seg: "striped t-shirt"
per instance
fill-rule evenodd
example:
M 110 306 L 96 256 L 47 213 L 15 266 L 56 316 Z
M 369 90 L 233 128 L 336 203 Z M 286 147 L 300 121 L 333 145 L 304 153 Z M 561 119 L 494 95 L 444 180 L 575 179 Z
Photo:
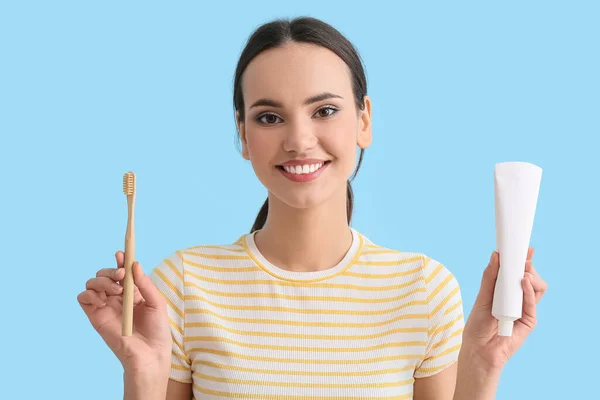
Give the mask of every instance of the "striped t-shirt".
M 262 400 L 325 399 L 412 399 L 414 379 L 435 374 L 457 361 L 464 321 L 460 290 L 456 279 L 445 266 L 423 254 L 393 250 L 376 245 L 352 228 L 353 243 L 342 261 L 332 268 L 314 272 L 289 271 L 276 267 L 264 258 L 256 247 L 253 234 L 246 234 L 233 244 L 218 246 L 195 246 L 176 252 L 158 265 L 149 276 L 167 299 L 173 342 L 171 379 L 193 384 L 194 399 L 258 399 Z

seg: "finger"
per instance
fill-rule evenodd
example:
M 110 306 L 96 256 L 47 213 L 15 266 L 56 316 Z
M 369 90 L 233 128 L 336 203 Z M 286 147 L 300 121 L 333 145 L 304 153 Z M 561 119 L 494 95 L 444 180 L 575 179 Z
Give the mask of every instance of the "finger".
M 123 290 L 123 287 L 119 285 L 111 279 L 106 277 L 102 277 L 98 278 L 92 278 L 86 282 L 86 290 L 93 290 L 97 292 L 104 292 L 108 295 L 114 295 L 121 294 Z
M 125 268 L 121 267 L 114 269 L 110 269 L 108 270 L 113 272 L 111 278 L 115 280 L 118 285 L 123 286 L 123 281 L 126 275 Z M 137 286 L 134 284 L 133 288 L 134 290 L 134 305 L 138 305 L 140 303 L 144 300 Z
M 532 330 L 536 324 L 536 302 L 535 293 L 529 275 L 522 279 L 523 295 L 523 303 L 522 316 L 521 320 L 526 326 Z
M 525 272 L 526 272 L 530 273 L 533 277 L 532 283 L 536 292 L 540 292 L 544 293 L 547 290 L 548 284 L 544 281 L 536 270 L 532 262 L 527 260 L 526 265 Z
M 480 290 L 477 297 L 475 301 L 475 306 L 482 306 L 491 305 L 495 288 L 499 267 L 499 253 L 495 251 L 491 255 L 490 261 L 484 272 L 482 277 L 481 282 Z
M 534 289 L 536 297 L 536 302 L 540 302 L 539 301 L 545 293 L 549 285 L 538 275 L 540 274 L 529 272 L 524 273 L 529 279 Z
M 124 252 L 119 250 L 115 253 L 115 257 L 117 265 L 117 268 L 123 268 L 124 266 Z
M 96 273 L 96 277 L 106 277 L 110 278 L 114 281 L 118 281 L 123 279 L 125 274 L 124 268 L 105 268 L 100 270 Z
M 527 272 L 533 275 L 537 275 L 537 271 L 536 271 L 533 263 L 532 260 L 527 260 L 525 264 L 525 270 L 526 274 Z
M 546 283 L 537 272 L 534 266 L 532 261 L 526 261 L 525 268 L 525 273 L 530 273 L 532 276 L 532 283 L 536 292 L 543 289 L 545 292 L 545 290 L 544 286 L 548 287 Z
M 102 307 L 106 305 L 106 301 L 101 297 L 99 293 L 93 290 L 87 290 L 80 293 L 77 298 L 81 306 L 89 306 Z
M 133 262 L 133 275 L 135 284 L 138 288 L 140 293 L 144 300 L 147 306 L 158 309 L 166 309 L 166 301 L 149 277 L 145 274 L 141 266 L 138 262 Z
M 534 275 L 537 275 L 537 272 L 533 263 L 532 260 L 527 260 L 525 264 L 525 271 L 528 272 L 529 272 Z
M 529 247 L 528 249 L 527 258 L 526 257 L 527 261 L 533 260 L 532 259 L 534 255 L 535 249 L 533 247 Z

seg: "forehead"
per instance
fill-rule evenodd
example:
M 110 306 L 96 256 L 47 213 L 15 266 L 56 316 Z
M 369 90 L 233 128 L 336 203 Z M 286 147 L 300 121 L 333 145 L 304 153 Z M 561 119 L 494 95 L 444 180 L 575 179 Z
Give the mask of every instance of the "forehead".
M 242 88 L 246 106 L 260 98 L 270 98 L 290 105 L 300 103 L 308 97 L 324 92 L 330 92 L 340 95 L 346 100 L 352 100 L 352 89 L 349 69 L 342 59 L 328 49 L 310 44 L 288 43 L 282 47 L 268 50 L 261 53 L 250 62 L 245 71 L 242 81 Z

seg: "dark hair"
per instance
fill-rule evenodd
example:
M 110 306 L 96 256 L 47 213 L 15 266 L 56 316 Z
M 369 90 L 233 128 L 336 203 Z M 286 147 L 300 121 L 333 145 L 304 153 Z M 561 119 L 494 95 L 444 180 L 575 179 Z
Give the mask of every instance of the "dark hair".
M 244 121 L 244 103 L 241 85 L 242 75 L 250 61 L 263 51 L 282 46 L 289 42 L 311 43 L 329 49 L 344 61 L 350 70 L 354 97 L 356 105 L 359 110 L 365 110 L 364 97 L 367 93 L 367 83 L 362 61 L 358 52 L 351 42 L 332 26 L 320 20 L 309 17 L 299 17 L 291 20 L 285 19 L 278 19 L 261 26 L 253 32 L 240 56 L 235 73 L 233 98 L 235 110 L 239 112 L 239 122 Z M 364 149 L 361 149 L 357 167 L 347 183 L 347 213 L 348 223 L 350 223 L 353 210 L 354 196 L 350 181 L 354 179 L 359 169 L 363 159 Z M 260 210 L 252 227 L 251 232 L 261 229 L 266 222 L 268 211 L 268 197 Z

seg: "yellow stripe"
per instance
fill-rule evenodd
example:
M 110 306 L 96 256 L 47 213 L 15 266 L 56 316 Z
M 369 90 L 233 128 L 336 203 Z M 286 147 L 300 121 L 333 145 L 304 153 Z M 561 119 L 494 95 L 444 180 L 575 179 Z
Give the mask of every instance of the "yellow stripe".
M 260 267 L 255 266 L 245 267 L 227 267 L 213 266 L 194 262 L 188 260 L 184 260 L 184 263 L 191 266 L 201 269 L 206 270 L 226 273 L 239 272 L 248 272 L 261 271 Z
M 375 304 L 393 302 L 399 301 L 416 293 L 427 291 L 425 288 L 418 288 L 394 297 L 369 299 L 342 297 L 320 296 L 302 296 L 288 295 L 273 293 L 234 293 L 210 290 L 202 287 L 192 282 L 186 282 L 185 287 L 191 287 L 206 293 L 218 296 L 236 298 L 248 298 L 252 299 L 263 298 L 274 298 L 301 301 L 318 301 L 341 302 L 359 303 L 366 304 Z M 197 295 L 186 295 L 185 300 L 202 300 L 220 307 L 217 303 L 211 303 L 204 298 Z
M 215 254 L 203 253 L 191 251 L 185 251 L 184 254 L 192 256 L 195 256 L 203 258 L 222 260 L 248 260 L 252 259 L 249 256 L 245 255 L 225 255 Z
M 394 266 L 406 264 L 414 262 L 419 260 L 423 257 L 417 256 L 415 257 L 407 258 L 407 259 L 387 261 L 358 261 L 354 264 L 358 265 L 381 266 Z
M 457 361 L 453 361 L 436 367 L 424 368 L 419 368 L 417 372 L 422 373 L 433 373 L 439 371 L 448 367 L 456 362 Z
M 186 354 L 185 356 L 185 351 L 183 345 L 178 341 L 174 338 L 172 336 L 172 339 L 173 343 L 177 345 L 177 346 L 181 352 L 188 360 L 189 363 L 189 356 L 188 358 Z
M 350 276 L 359 278 L 376 279 L 383 279 L 399 277 L 410 275 L 412 275 L 422 270 L 422 267 L 418 267 L 407 271 L 403 271 L 394 273 L 384 274 L 363 273 L 349 272 L 345 272 L 342 276 Z
M 183 295 L 180 291 L 169 279 L 160 269 L 156 268 L 154 271 L 173 292 L 183 301 L 184 300 L 184 296 Z
M 441 353 L 434 356 L 428 358 L 428 360 L 433 360 L 447 355 L 460 350 L 461 346 L 461 344 L 457 344 L 457 345 L 451 347 L 442 352 Z
M 431 260 L 432 260 L 431 258 L 423 255 L 421 255 L 421 257 L 423 261 L 423 268 L 426 268 Z
M 318 327 L 352 328 L 364 328 L 384 326 L 399 321 L 407 319 L 428 319 L 428 314 L 405 314 L 385 321 L 365 323 L 346 323 L 324 322 L 312 322 L 287 320 L 267 319 L 245 318 L 226 317 L 207 309 L 194 309 L 194 314 L 198 314 L 211 315 L 222 320 L 239 323 L 258 324 L 268 324 L 285 326 Z M 189 309 L 187 314 L 193 314 Z
M 378 338 L 397 333 L 416 333 L 427 332 L 427 327 L 408 327 L 391 329 L 377 334 L 361 335 L 312 335 L 301 333 L 266 332 L 252 331 L 248 331 L 233 329 L 227 327 L 219 324 L 207 322 L 190 322 L 185 324 L 185 328 L 211 328 L 220 329 L 232 333 L 247 336 L 279 338 L 315 339 L 318 340 L 362 340 Z
M 365 250 L 361 253 L 364 254 L 402 254 L 403 252 L 397 250 L 387 249 L 377 249 L 373 250 Z
M 227 280 L 211 278 L 206 277 L 187 271 L 187 275 L 195 278 L 201 281 L 229 285 L 243 285 L 247 286 L 256 285 L 261 285 L 278 286 L 298 288 L 314 288 L 341 289 L 346 289 L 368 291 L 373 291 L 396 290 L 411 286 L 417 282 L 424 280 L 423 276 L 405 283 L 387 286 L 363 286 L 351 284 L 310 283 L 291 282 L 285 281 L 261 280 Z
M 453 334 L 451 334 L 449 337 L 436 343 L 432 346 L 432 348 L 436 348 L 444 345 L 448 342 L 453 338 L 457 336 L 460 336 L 463 332 L 463 328 L 461 328 L 451 333 Z
M 433 292 L 432 291 L 428 297 L 428 302 L 431 302 L 434 297 L 451 281 L 453 277 L 452 275 L 448 275 L 436 288 Z
M 191 336 L 184 339 L 186 343 L 202 341 L 208 342 L 227 343 L 236 345 L 242 347 L 267 350 L 276 350 L 295 351 L 325 353 L 339 353 L 360 352 L 376 350 L 387 348 L 400 347 L 412 347 L 425 346 L 428 344 L 423 341 L 410 341 L 390 343 L 386 343 L 373 346 L 353 348 L 340 348 L 318 347 L 290 346 L 271 345 L 261 344 L 254 344 L 242 342 L 223 337 L 215 336 Z
M 280 375 L 305 376 L 330 376 L 334 377 L 347 376 L 353 377 L 362 376 L 371 376 L 389 374 L 395 374 L 412 370 L 414 370 L 415 365 L 410 365 L 400 368 L 387 369 L 370 371 L 336 371 L 332 372 L 310 371 L 277 370 L 269 369 L 257 369 L 241 367 L 232 365 L 200 360 L 195 360 L 192 365 L 202 365 L 219 369 L 261 374 Z
M 457 322 L 461 320 L 463 318 L 463 314 L 462 313 L 459 315 L 451 321 L 437 328 L 432 334 L 432 336 L 434 336 L 443 331 L 449 328 Z
M 201 372 L 196 372 L 192 375 L 197 378 L 211 381 L 239 385 L 261 386 L 272 387 L 284 387 L 307 388 L 328 388 L 333 389 L 356 388 L 379 388 L 396 387 L 408 385 L 412 385 L 414 382 L 414 378 L 397 382 L 367 383 L 348 383 L 344 384 L 326 383 L 302 382 L 282 382 L 264 381 L 241 379 L 228 378 L 212 376 L 200 373 Z
M 426 305 L 426 301 L 420 300 L 413 301 L 390 309 L 372 311 L 352 310 L 354 309 L 342 310 L 310 309 L 301 308 L 253 306 L 221 304 L 213 302 L 201 296 L 195 295 L 186 295 L 185 300 L 198 300 L 219 308 L 232 310 L 253 311 L 273 311 L 303 314 L 354 315 L 381 315 L 388 314 L 413 305 Z M 334 301 L 354 302 L 366 304 L 394 302 L 396 300 L 408 297 L 419 292 L 425 292 L 425 288 L 419 288 L 404 294 L 395 298 L 385 299 L 338 299 Z M 199 313 L 201 309 L 186 309 L 186 314 Z M 327 301 L 327 297 L 320 298 L 312 297 L 308 297 L 304 300 L 320 300 Z M 262 294 L 258 297 L 270 297 Z M 232 296 L 230 297 L 246 297 L 244 296 Z
M 274 395 L 240 393 L 238 393 L 219 391 L 203 388 L 196 384 L 193 384 L 194 389 L 204 394 L 228 398 L 245 399 L 272 400 L 282 400 L 282 396 L 278 394 Z M 331 400 L 331 397 L 299 396 L 294 396 L 286 395 L 284 400 Z M 381 400 L 405 400 L 413 398 L 413 393 L 396 396 L 384 397 L 377 397 Z M 364 400 L 364 397 L 344 397 L 344 400 Z
M 174 369 L 182 371 L 189 372 L 191 371 L 190 368 L 182 366 L 175 364 L 171 364 L 171 368 Z
M 172 327 L 174 327 L 183 337 L 184 333 L 183 330 L 169 317 L 169 322 Z M 183 316 L 182 317 L 183 319 Z
M 426 278 L 426 282 L 429 284 L 440 272 L 443 268 L 443 266 L 442 264 L 438 264 L 438 265 L 432 273 Z
M 455 289 L 450 292 L 430 313 L 429 316 L 431 318 L 451 299 L 458 293 L 459 289 L 459 287 L 455 287 Z
M 176 352 L 172 351 L 172 355 L 176 357 L 178 359 L 185 364 L 189 365 L 190 364 L 190 360 L 182 355 L 177 354 Z
M 184 313 L 172 302 L 168 296 L 164 295 L 163 296 L 167 303 L 173 310 L 173 311 L 183 319 L 185 318 Z
M 463 304 L 462 299 L 457 302 L 457 303 L 450 307 L 445 311 L 445 315 L 447 315 L 449 314 L 459 307 Z
M 366 248 L 377 249 L 384 249 L 384 247 L 379 245 L 377 245 L 373 243 L 367 243 L 363 246 Z
M 373 358 L 361 358 L 342 360 L 319 360 L 303 358 L 278 358 L 259 356 L 251 356 L 244 354 L 228 351 L 209 348 L 193 348 L 188 351 L 191 353 L 197 353 L 204 354 L 208 353 L 227 357 L 231 357 L 254 361 L 283 363 L 304 364 L 310 365 L 314 364 L 325 365 L 341 365 L 354 364 L 359 365 L 376 363 L 388 361 L 409 360 L 419 360 L 422 356 L 418 354 L 403 354 Z
M 184 277 L 183 276 L 176 266 L 175 266 L 171 260 L 167 259 L 164 260 L 164 261 L 169 267 L 177 276 L 182 283 L 184 281 Z M 157 271 L 160 272 L 160 271 L 161 270 Z
M 189 247 L 186 251 L 197 249 L 207 248 L 210 249 L 217 249 L 225 251 L 236 252 L 243 252 L 245 251 L 241 248 L 232 248 L 227 246 L 213 245 L 198 245 L 200 246 L 195 246 Z

